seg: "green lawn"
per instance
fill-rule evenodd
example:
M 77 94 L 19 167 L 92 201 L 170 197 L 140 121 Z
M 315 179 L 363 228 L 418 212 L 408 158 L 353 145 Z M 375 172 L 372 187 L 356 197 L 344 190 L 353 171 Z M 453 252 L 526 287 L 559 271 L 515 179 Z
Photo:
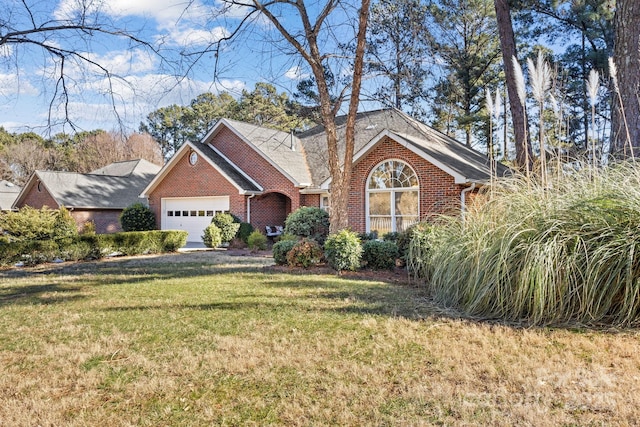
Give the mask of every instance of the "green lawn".
M 635 425 L 640 419 L 640 344 L 638 332 L 526 329 L 460 319 L 449 311 L 433 308 L 417 287 L 327 275 L 275 273 L 262 267 L 269 259 L 244 257 L 230 258 L 210 251 L 205 253 L 112 260 L 103 262 L 0 271 L 0 425 L 96 425 L 306 425 Z

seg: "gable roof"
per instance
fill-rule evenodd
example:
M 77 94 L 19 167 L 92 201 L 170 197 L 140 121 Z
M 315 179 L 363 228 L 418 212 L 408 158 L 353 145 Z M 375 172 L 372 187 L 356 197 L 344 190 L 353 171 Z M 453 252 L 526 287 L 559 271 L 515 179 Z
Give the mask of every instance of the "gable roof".
M 354 160 L 359 159 L 385 136 L 389 136 L 453 176 L 457 183 L 487 183 L 490 179 L 490 170 L 489 159 L 484 155 L 424 124 L 396 109 L 386 109 L 359 113 L 356 117 Z M 304 147 L 310 169 L 313 175 L 313 181 L 316 186 L 326 186 L 329 180 L 328 157 L 326 145 L 326 136 L 323 126 L 317 126 L 298 135 Z M 346 121 L 346 116 L 336 117 L 340 158 L 344 156 Z M 507 174 L 509 169 L 498 162 L 497 175 Z
M 34 187 L 41 183 L 58 205 L 78 209 L 123 209 L 128 206 L 139 201 L 139 195 L 141 191 L 153 178 L 161 168 L 146 161 L 142 163 L 136 162 L 135 166 L 131 167 L 128 174 L 124 175 L 85 174 L 72 172 L 46 171 L 36 171 L 32 174 L 27 183 L 15 201 L 14 206 L 18 205 Z M 116 166 L 116 170 L 120 167 Z
M 312 184 L 312 178 L 305 157 L 304 148 L 298 137 L 294 134 L 229 119 L 220 119 L 203 139 L 203 143 L 207 143 L 224 127 L 228 128 L 244 141 L 247 145 L 268 161 L 297 187 L 305 187 Z
M 22 188 L 14 184 L 5 180 L 0 180 L 0 210 L 10 210 L 14 202 Z
M 160 169 L 160 167 L 144 159 L 138 159 L 136 160 L 132 160 L 116 162 L 90 172 L 88 174 L 97 175 L 122 176 L 130 175 L 133 173 L 143 174 L 148 173 L 156 174 Z
M 213 147 L 207 144 L 201 143 L 193 143 L 187 140 L 172 157 L 171 159 L 140 192 L 140 197 L 147 197 L 167 175 L 184 155 L 190 150 L 197 152 L 206 161 L 232 184 L 237 188 L 240 194 L 257 194 L 262 192 L 263 188 L 253 180 L 237 166 Z

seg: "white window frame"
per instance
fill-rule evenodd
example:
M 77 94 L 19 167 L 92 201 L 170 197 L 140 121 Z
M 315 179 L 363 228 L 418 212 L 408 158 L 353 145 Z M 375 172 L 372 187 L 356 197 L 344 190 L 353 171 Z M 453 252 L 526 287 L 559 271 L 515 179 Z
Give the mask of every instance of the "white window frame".
M 371 169 L 365 182 L 365 209 L 366 231 L 367 233 L 371 232 L 370 198 L 370 194 L 375 193 L 389 193 L 390 201 L 391 232 L 397 232 L 396 225 L 397 219 L 395 206 L 396 202 L 395 194 L 401 192 L 417 192 L 417 217 L 420 218 L 420 181 L 418 175 L 409 163 L 401 159 L 393 158 L 388 158 L 377 164 Z M 407 166 L 412 171 L 418 182 L 418 187 L 400 187 L 381 189 L 370 189 L 369 184 L 373 174 L 378 168 L 381 165 L 392 161 L 401 163 Z

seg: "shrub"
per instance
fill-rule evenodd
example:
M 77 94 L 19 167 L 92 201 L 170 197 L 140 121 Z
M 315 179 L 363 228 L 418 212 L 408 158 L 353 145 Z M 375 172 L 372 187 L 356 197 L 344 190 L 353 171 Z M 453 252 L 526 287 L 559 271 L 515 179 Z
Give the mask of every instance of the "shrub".
M 320 262 L 323 256 L 322 249 L 314 239 L 303 239 L 295 243 L 286 256 L 288 265 L 292 267 L 300 267 L 307 268 Z
M 358 233 L 358 237 L 361 242 L 365 242 L 371 240 L 375 240 L 379 237 L 377 231 L 373 231 L 371 232 L 366 232 Z
M 308 238 L 316 240 L 319 244 L 323 244 L 329 232 L 329 216 L 326 211 L 316 207 L 302 207 L 288 215 L 285 224 L 284 233 L 294 235 L 303 238 Z
M 249 223 L 244 222 L 240 222 L 236 237 L 243 241 L 246 244 L 248 244 L 248 239 L 251 234 L 254 230 L 254 227 Z
M 94 222 L 92 221 L 89 221 L 85 222 L 80 232 L 80 234 L 85 235 L 95 235 L 96 233 L 96 227 Z
M 51 237 L 61 245 L 68 245 L 78 234 L 77 226 L 69 211 L 64 207 L 60 207 L 55 213 L 54 217 L 53 228 Z
M 392 241 L 385 241 L 372 240 L 364 242 L 362 246 L 362 261 L 366 267 L 376 270 L 381 270 L 385 269 L 392 270 L 396 267 L 396 260 L 398 257 L 398 248 L 396 243 Z
M 236 235 L 240 227 L 240 223 L 235 222 L 233 216 L 227 213 L 217 213 L 212 219 L 212 224 L 216 225 L 220 231 L 220 235 L 223 243 L 227 243 L 231 241 Z
M 272 249 L 274 261 L 279 265 L 285 265 L 288 263 L 287 259 L 287 255 L 292 248 L 297 244 L 297 240 L 281 240 L 274 244 Z
M 255 230 L 249 235 L 247 243 L 251 250 L 265 250 L 267 243 L 267 237 L 258 230 Z
M 325 255 L 330 266 L 338 271 L 346 270 L 350 270 L 354 271 L 360 267 L 362 248 L 358 235 L 354 232 L 347 230 L 341 230 L 341 231 L 328 237 L 325 243 Z
M 131 205 L 123 210 L 122 214 L 120 216 L 120 221 L 123 231 L 141 231 L 154 230 L 156 227 L 156 223 L 155 216 L 150 208 L 139 202 Z
M 57 212 L 47 208 L 37 209 L 26 206 L 15 212 L 10 211 L 4 212 L 0 217 L 0 229 L 11 236 L 11 240 L 43 240 L 50 239 L 52 235 Z
M 403 263 L 406 263 L 408 257 L 409 249 L 412 240 L 416 233 L 420 233 L 426 235 L 431 231 L 432 225 L 425 222 L 421 222 L 414 225 L 408 228 L 404 231 L 399 233 L 398 234 L 396 242 L 398 249 L 398 257 Z
M 290 234 L 285 233 L 278 236 L 274 239 L 279 242 L 280 241 L 293 241 L 294 243 L 300 240 L 301 239 L 297 236 L 292 234 Z
M 213 223 L 206 227 L 204 233 L 201 237 L 205 246 L 211 248 L 215 248 L 221 245 L 222 243 L 221 230 Z

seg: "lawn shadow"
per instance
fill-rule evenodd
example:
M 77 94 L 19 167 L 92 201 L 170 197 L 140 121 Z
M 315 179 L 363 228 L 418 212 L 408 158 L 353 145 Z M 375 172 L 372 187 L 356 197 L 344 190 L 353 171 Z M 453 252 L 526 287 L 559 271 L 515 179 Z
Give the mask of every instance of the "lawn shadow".
M 82 292 L 82 287 L 63 285 L 56 283 L 47 283 L 49 284 L 18 286 L 9 286 L 0 288 L 0 307 L 10 305 L 37 304 L 51 304 L 82 299 L 86 297 Z

